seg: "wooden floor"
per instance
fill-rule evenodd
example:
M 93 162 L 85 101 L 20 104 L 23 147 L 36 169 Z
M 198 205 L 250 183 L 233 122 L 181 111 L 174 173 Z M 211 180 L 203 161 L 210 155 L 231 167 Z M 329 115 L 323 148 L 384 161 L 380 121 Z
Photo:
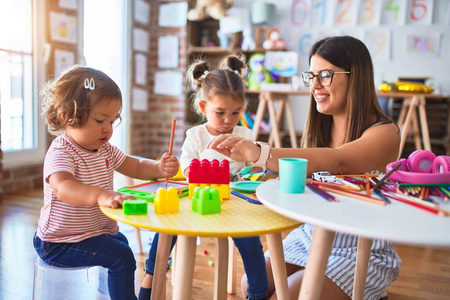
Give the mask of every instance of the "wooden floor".
M 0 299 L 13 300 L 31 299 L 33 283 L 33 264 L 36 254 L 32 244 L 32 237 L 36 228 L 37 220 L 42 203 L 42 190 L 31 190 L 23 193 L 5 196 L 3 201 L 0 205 Z M 403 261 L 399 278 L 388 289 L 389 299 L 393 300 L 440 299 L 450 299 L 450 249 L 440 249 L 399 245 L 397 249 L 399 254 Z M 213 284 L 214 268 L 207 263 L 214 260 L 214 240 L 203 237 L 197 249 L 192 299 L 213 299 Z M 129 239 L 130 245 L 135 252 L 138 265 L 136 273 L 136 293 L 138 293 L 140 283 L 143 276 L 143 266 L 147 254 L 139 254 L 134 231 L 125 228 L 124 232 Z M 170 283 L 171 270 L 167 272 L 167 299 L 172 299 L 172 289 Z M 239 257 L 237 271 L 239 279 L 243 273 L 242 263 Z M 228 296 L 229 300 L 243 299 L 239 289 L 237 294 Z M 143 238 L 144 249 L 148 249 L 148 240 Z M 141 234 L 145 237 L 145 233 Z

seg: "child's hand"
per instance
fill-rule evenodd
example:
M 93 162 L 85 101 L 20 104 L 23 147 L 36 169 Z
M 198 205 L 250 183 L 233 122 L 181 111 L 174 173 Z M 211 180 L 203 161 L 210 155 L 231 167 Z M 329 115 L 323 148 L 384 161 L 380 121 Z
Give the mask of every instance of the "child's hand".
M 97 201 L 98 205 L 112 208 L 116 208 L 121 207 L 124 200 L 129 199 L 135 199 L 135 197 L 134 196 L 121 194 L 117 192 L 111 191 L 106 191 L 102 193 L 98 197 Z
M 167 153 L 164 153 L 162 157 L 159 165 L 159 169 L 161 173 L 161 178 L 172 177 L 176 175 L 179 169 L 179 163 L 176 157 Z

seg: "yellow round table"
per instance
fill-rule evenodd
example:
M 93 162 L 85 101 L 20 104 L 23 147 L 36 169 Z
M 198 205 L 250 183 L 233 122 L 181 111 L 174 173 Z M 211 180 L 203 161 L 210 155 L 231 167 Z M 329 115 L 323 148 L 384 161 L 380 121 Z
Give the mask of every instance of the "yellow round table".
M 124 215 L 122 209 L 115 209 L 100 207 L 103 213 L 113 219 L 140 228 L 152 230 L 160 233 L 152 292 L 152 297 L 159 299 L 164 299 L 165 271 L 167 260 L 169 256 L 172 235 L 178 235 L 176 261 L 174 292 L 174 299 L 190 299 L 193 276 L 193 271 L 195 260 L 196 240 L 197 236 L 217 238 L 216 247 L 216 261 L 214 299 L 226 299 L 226 280 L 228 259 L 228 237 L 247 237 L 265 234 L 267 239 L 278 297 L 282 299 L 288 299 L 288 290 L 282 245 L 281 232 L 298 227 L 301 223 L 278 214 L 263 205 L 252 204 L 231 194 L 231 199 L 223 201 L 220 214 L 201 215 L 191 211 L 191 200 L 187 198 L 180 199 L 180 209 L 179 213 L 163 214 L 155 214 L 153 203 L 148 203 L 148 213 L 144 215 Z

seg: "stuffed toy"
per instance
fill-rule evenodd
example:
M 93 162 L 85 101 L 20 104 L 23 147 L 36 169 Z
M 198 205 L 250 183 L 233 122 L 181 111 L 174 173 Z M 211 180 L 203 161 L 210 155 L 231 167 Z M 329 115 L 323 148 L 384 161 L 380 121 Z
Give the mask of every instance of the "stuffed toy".
M 187 18 L 191 21 L 199 21 L 203 20 L 208 17 L 218 20 L 226 16 L 226 9 L 231 7 L 232 3 L 232 0 L 196 0 L 193 8 L 189 10 Z
M 287 46 L 283 39 L 281 37 L 281 33 L 279 29 L 275 29 L 271 31 L 271 32 L 268 39 L 263 42 L 263 48 L 267 50 L 286 50 Z

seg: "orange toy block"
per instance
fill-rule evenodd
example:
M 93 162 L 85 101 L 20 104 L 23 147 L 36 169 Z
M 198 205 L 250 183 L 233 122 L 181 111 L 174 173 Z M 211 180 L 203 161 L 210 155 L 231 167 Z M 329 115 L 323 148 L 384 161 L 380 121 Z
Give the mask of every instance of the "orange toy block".
M 177 195 L 177 189 L 173 187 L 168 188 L 170 189 L 160 188 L 158 189 L 154 200 L 155 214 L 175 213 L 179 212 L 180 201 Z

